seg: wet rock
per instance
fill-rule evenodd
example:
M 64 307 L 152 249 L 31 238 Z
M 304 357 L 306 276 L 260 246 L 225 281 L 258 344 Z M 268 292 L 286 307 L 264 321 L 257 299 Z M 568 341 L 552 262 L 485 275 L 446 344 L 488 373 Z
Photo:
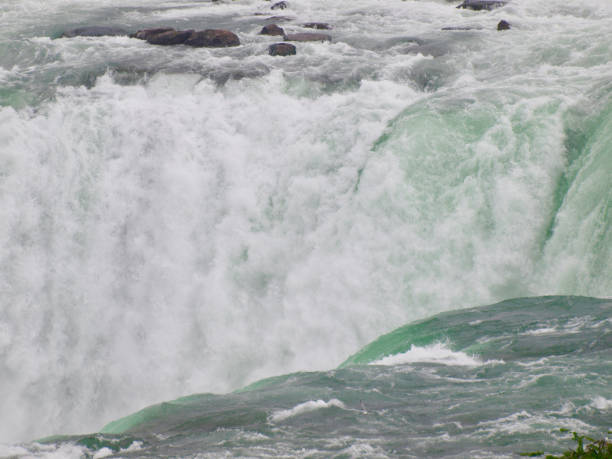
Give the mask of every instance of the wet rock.
M 288 3 L 285 1 L 281 1 L 274 4 L 269 8 L 273 10 L 278 9 L 285 9 L 288 7 Z
M 230 31 L 219 29 L 209 29 L 192 33 L 190 37 L 185 42 L 186 45 L 196 47 L 231 47 L 240 45 L 240 41 L 237 35 Z
M 284 40 L 289 41 L 305 42 L 322 41 L 331 41 L 332 37 L 328 34 L 316 33 L 296 33 L 294 34 L 289 34 L 284 36 Z
M 296 48 L 294 45 L 287 43 L 277 43 L 269 46 L 268 51 L 271 56 L 281 56 L 296 55 Z
M 498 23 L 497 28 L 498 31 L 509 30 L 511 27 L 510 23 L 504 20 L 502 20 Z
M 80 36 L 88 37 L 111 36 L 120 36 L 129 34 L 126 30 L 119 28 L 113 27 L 95 26 L 91 26 L 87 27 L 82 27 L 73 29 L 62 33 L 61 38 L 70 38 Z
M 508 2 L 504 0 L 464 0 L 461 4 L 456 7 L 459 8 L 470 9 L 475 10 L 491 10 L 505 5 Z
M 130 38 L 135 38 L 143 40 L 147 40 L 149 37 L 163 33 L 172 31 L 176 30 L 172 28 L 153 28 L 151 29 L 143 29 L 129 35 Z
M 330 30 L 331 28 L 330 24 L 325 23 L 311 22 L 312 23 L 307 23 L 303 24 L 303 27 L 321 30 Z
M 167 46 L 181 44 L 185 43 L 187 39 L 191 37 L 194 32 L 193 30 L 179 31 L 174 30 L 156 34 L 152 34 L 147 37 L 146 41 L 151 44 Z
M 284 36 L 284 30 L 280 27 L 275 24 L 272 24 L 264 26 L 260 32 L 260 34 L 265 35 L 270 35 L 274 36 L 277 35 Z

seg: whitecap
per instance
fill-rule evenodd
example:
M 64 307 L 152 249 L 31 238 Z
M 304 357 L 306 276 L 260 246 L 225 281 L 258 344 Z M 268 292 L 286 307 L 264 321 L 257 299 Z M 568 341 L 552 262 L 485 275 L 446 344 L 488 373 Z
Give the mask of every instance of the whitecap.
M 299 404 L 290 409 L 277 411 L 271 414 L 268 421 L 275 422 L 283 421 L 291 417 L 314 411 L 321 409 L 335 407 L 345 409 L 345 405 L 338 399 L 332 399 L 327 402 L 320 400 L 313 401 L 313 400 Z
M 100 459 L 109 456 L 113 454 L 113 452 L 110 448 L 106 447 L 104 447 L 99 450 L 93 455 L 93 459 Z
M 591 406 L 599 410 L 606 410 L 604 411 L 612 410 L 612 400 L 604 398 L 605 397 L 600 396 L 596 396 L 592 401 Z
M 503 361 L 488 361 L 484 362 L 477 357 L 460 351 L 453 351 L 448 348 L 446 344 L 438 342 L 427 346 L 418 346 L 412 345 L 410 349 L 404 353 L 387 356 L 383 358 L 370 363 L 372 365 L 399 365 L 413 363 L 421 363 L 428 362 L 449 365 L 475 367 L 490 363 L 500 363 Z

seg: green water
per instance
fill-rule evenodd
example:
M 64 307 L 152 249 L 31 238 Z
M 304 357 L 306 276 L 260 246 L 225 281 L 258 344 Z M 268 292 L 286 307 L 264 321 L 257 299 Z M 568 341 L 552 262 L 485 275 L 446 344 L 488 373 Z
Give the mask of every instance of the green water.
M 510 300 L 493 305 L 448 312 L 407 325 L 382 336 L 345 361 L 338 369 L 325 372 L 296 373 L 263 380 L 235 393 L 223 395 L 204 394 L 194 395 L 155 405 L 104 426 L 101 434 L 49 439 L 56 445 L 66 442 L 83 446 L 93 453 L 105 446 L 125 457 L 194 457 L 222 455 L 257 457 L 272 455 L 276 457 L 514 457 L 525 451 L 559 452 L 571 445 L 570 436 L 559 429 L 576 430 L 599 438 L 610 429 L 612 365 L 610 358 L 612 347 L 611 301 L 582 297 L 541 297 Z M 399 359 L 385 364 L 384 357 Z M 138 446 L 132 451 L 124 450 L 131 444 Z

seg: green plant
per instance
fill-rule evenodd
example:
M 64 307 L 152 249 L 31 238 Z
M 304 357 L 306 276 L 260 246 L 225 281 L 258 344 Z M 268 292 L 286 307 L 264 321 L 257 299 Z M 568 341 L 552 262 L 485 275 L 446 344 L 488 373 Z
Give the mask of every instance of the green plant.
M 576 432 L 572 432 L 572 439 L 578 444 L 575 450 L 569 450 L 565 452 L 560 456 L 550 455 L 545 456 L 546 459 L 612 459 L 612 443 L 606 439 L 596 440 L 590 437 L 577 434 Z M 543 452 L 537 451 L 535 452 L 530 452 L 520 453 L 520 456 L 533 457 L 544 456 Z M 560 429 L 561 432 L 568 432 L 568 429 Z M 585 440 L 588 442 L 585 447 Z

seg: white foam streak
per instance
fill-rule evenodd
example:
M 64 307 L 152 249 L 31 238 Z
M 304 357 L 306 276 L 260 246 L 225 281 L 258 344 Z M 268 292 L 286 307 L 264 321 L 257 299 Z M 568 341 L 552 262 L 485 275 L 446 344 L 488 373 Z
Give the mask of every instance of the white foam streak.
M 292 417 L 322 409 L 334 407 L 342 409 L 346 409 L 345 405 L 337 399 L 332 399 L 326 402 L 322 400 L 310 401 L 302 403 L 290 409 L 277 411 L 271 414 L 268 419 L 274 423 L 281 422 Z
M 435 343 L 431 345 L 422 347 L 413 345 L 407 352 L 399 354 L 388 356 L 369 364 L 374 365 L 387 365 L 389 366 L 415 363 L 433 363 L 446 365 L 474 367 L 486 364 L 491 362 L 484 362 L 477 358 L 460 351 L 452 351 L 445 343 Z
M 8 446 L 0 444 L 0 457 L 8 457 L 16 459 L 79 459 L 83 457 L 86 448 L 68 444 L 64 444 L 60 446 L 51 444 L 45 445 L 37 443 L 33 443 L 27 447 L 15 446 Z

